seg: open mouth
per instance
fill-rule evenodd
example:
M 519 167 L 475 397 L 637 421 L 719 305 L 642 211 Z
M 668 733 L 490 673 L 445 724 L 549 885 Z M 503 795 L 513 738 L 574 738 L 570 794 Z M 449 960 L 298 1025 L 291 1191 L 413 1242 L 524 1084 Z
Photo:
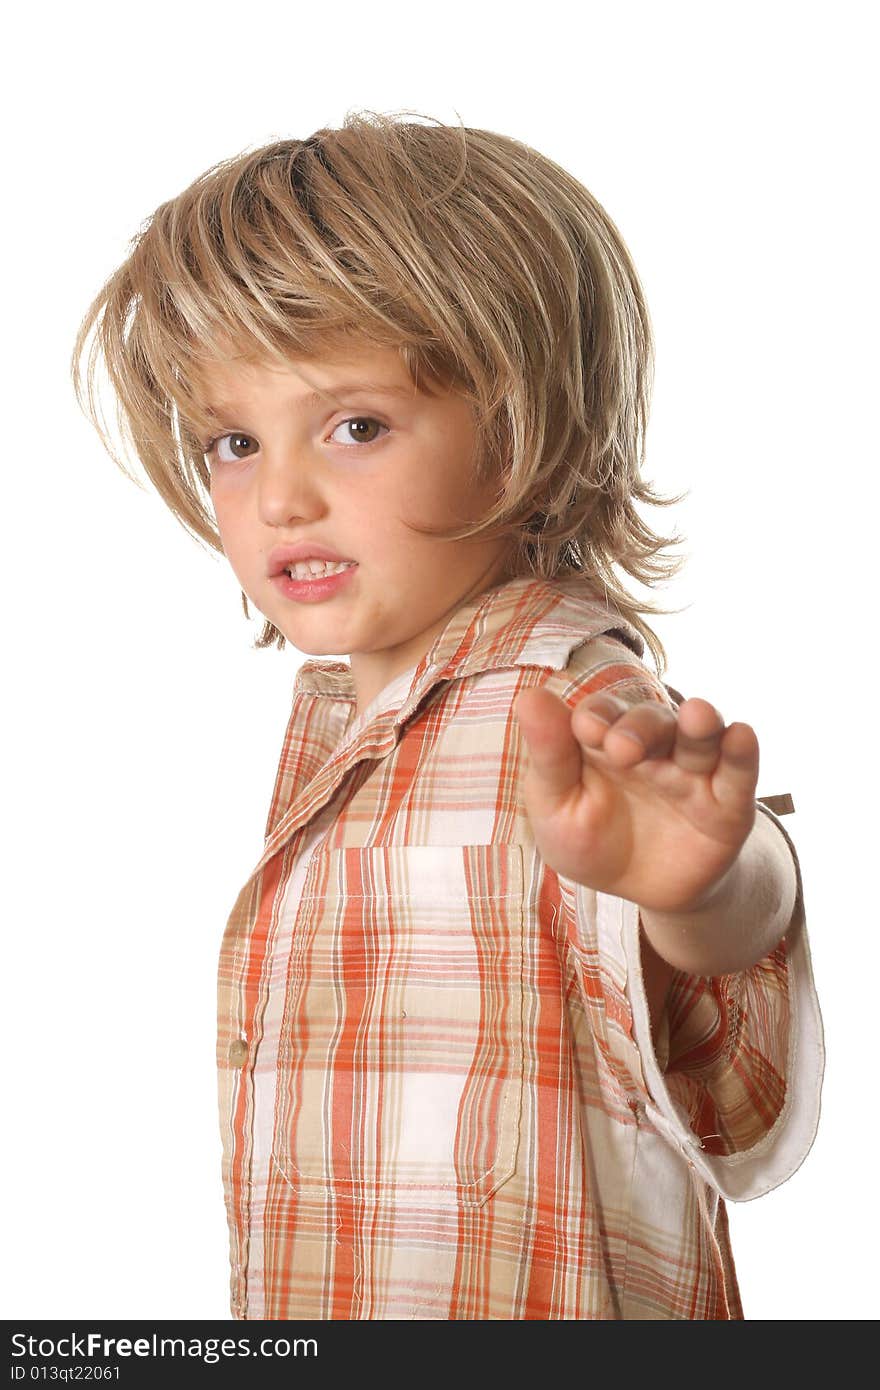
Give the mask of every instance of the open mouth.
M 297 562 L 282 571 L 295 581 L 300 582 L 327 578 L 353 568 L 355 562 L 343 562 L 333 563 L 315 560 Z

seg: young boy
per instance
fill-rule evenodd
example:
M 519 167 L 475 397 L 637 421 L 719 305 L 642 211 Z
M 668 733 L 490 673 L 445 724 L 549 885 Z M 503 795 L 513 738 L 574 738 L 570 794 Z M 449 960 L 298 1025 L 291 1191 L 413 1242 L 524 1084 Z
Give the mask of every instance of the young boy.
M 232 910 L 220 955 L 218 1068 L 235 1318 L 444 1319 L 742 1318 L 722 1199 L 747 1200 L 786 1180 L 804 1159 L 816 1130 L 823 1053 L 795 850 L 775 814 L 755 800 L 759 745 L 748 723 L 727 724 L 705 698 L 676 701 L 659 679 L 665 654 L 617 571 L 650 583 L 676 568 L 634 504 L 661 503 L 641 477 L 653 345 L 637 275 L 614 223 L 576 179 L 532 149 L 495 133 L 368 116 L 223 162 L 157 211 L 82 323 L 74 363 L 95 326 L 88 385 L 102 356 L 128 437 L 175 516 L 228 557 L 243 592 L 267 619 L 258 647 L 288 641 L 310 657 L 298 672 L 260 860 Z M 649 645 L 659 677 L 640 659 Z

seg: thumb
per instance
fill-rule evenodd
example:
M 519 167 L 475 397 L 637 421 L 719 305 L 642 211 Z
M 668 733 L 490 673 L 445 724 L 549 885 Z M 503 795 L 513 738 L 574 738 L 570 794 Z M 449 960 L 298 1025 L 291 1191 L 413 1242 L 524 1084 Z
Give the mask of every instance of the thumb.
M 554 804 L 582 785 L 583 758 L 580 746 L 572 733 L 571 724 L 572 712 L 562 700 L 546 690 L 534 689 L 522 692 L 514 703 L 513 710 L 525 739 L 529 754 L 529 779 L 532 790 Z

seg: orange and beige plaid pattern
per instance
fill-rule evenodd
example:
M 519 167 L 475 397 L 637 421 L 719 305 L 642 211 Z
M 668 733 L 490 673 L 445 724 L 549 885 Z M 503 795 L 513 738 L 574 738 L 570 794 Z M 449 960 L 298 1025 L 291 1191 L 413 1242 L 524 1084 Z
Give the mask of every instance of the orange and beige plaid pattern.
M 641 637 L 579 580 L 528 580 L 503 584 L 459 610 L 421 663 L 391 684 L 357 720 L 350 674 L 343 663 L 309 661 L 299 670 L 266 830 L 265 851 L 230 914 L 220 959 L 218 1054 L 224 1183 L 231 1239 L 233 1317 L 252 1319 L 725 1319 L 742 1318 L 723 1199 L 747 1200 L 786 1180 L 804 1158 L 815 1134 L 822 1069 L 822 1035 L 804 928 L 802 892 L 785 942 L 749 972 L 711 980 L 676 974 L 656 1044 L 641 979 L 638 908 L 558 877 L 538 856 L 519 793 L 526 755 L 511 705 L 522 688 L 544 684 L 571 704 L 600 688 L 633 700 L 670 698 L 641 662 Z

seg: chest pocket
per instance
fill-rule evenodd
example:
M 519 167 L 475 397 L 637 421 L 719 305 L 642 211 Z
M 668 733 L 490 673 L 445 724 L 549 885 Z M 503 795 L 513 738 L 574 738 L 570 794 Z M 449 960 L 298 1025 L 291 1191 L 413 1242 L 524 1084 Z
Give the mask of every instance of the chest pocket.
M 273 1147 L 275 1161 L 289 1183 L 303 1193 L 359 1193 L 401 1202 L 480 1206 L 515 1170 L 522 1098 L 523 1052 L 523 874 L 521 849 L 515 845 L 470 845 L 462 847 L 396 846 L 340 849 L 317 854 L 310 864 L 293 932 L 280 1041 Z

